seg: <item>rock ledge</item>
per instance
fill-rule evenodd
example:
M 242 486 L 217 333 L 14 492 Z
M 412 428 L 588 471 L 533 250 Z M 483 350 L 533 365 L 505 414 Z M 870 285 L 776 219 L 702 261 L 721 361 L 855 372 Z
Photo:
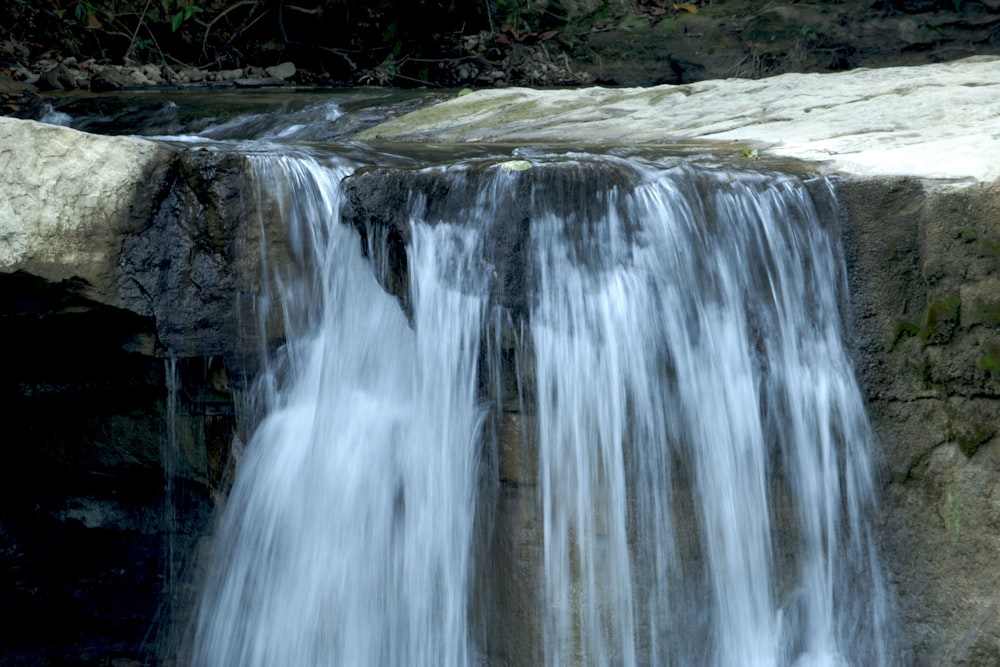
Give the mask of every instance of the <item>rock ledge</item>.
M 595 88 L 576 90 L 491 89 L 471 93 L 384 123 L 361 134 L 361 139 L 414 142 L 451 142 L 659 144 L 681 141 L 702 141 L 821 163 L 828 171 L 860 176 L 911 176 L 920 178 L 990 182 L 1000 176 L 1000 58 L 980 56 L 944 64 L 854 71 L 828 74 L 787 74 L 760 80 L 735 79 L 707 81 L 684 85 L 621 89 Z

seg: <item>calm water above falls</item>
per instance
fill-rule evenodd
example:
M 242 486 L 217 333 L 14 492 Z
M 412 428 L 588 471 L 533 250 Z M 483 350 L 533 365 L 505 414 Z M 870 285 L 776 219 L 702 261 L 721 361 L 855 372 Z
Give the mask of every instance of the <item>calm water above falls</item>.
M 827 185 L 784 177 L 581 155 L 535 156 L 526 172 L 475 162 L 428 170 L 443 183 L 432 206 L 421 192 L 412 192 L 405 217 L 405 295 L 388 295 L 389 235 L 368 230 L 365 250 L 356 230 L 339 222 L 347 165 L 289 155 L 253 157 L 260 196 L 286 202 L 283 214 L 308 275 L 285 275 L 272 299 L 283 307 L 287 342 L 259 383 L 268 412 L 246 450 L 221 526 L 195 633 L 195 665 L 466 665 L 505 661 L 481 627 L 504 610 L 486 609 L 480 582 L 491 575 L 476 543 L 488 526 L 481 503 L 497 492 L 495 416 L 506 409 L 530 418 L 523 442 L 537 442 L 535 489 L 541 563 L 531 608 L 541 646 L 526 652 L 549 665 L 753 665 L 822 666 L 890 664 L 886 602 L 868 527 L 873 505 L 870 432 L 845 348 L 840 313 L 846 284 Z M 523 211 L 519 262 L 501 265 L 496 242 L 513 210 Z M 495 389 L 506 369 L 515 368 L 519 393 L 511 402 Z M 594 185 L 593 166 L 619 174 L 612 184 Z M 512 359 L 494 349 L 512 337 Z

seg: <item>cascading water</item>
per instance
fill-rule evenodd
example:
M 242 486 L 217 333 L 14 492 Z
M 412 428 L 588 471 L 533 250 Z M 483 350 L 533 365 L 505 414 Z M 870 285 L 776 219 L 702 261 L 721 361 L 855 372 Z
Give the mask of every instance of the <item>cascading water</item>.
M 355 230 L 339 222 L 347 166 L 325 165 L 309 157 L 252 157 L 263 196 L 281 201 L 297 270 L 282 279 L 286 343 L 260 380 L 268 411 L 248 446 L 217 537 L 218 549 L 200 610 L 192 662 L 197 665 L 466 665 L 494 661 L 491 648 L 473 626 L 504 610 L 477 614 L 484 563 L 476 560 L 477 501 L 491 478 L 487 413 L 505 408 L 485 398 L 508 362 L 518 368 L 519 408 L 537 422 L 537 483 L 543 552 L 534 610 L 544 647 L 530 653 L 550 665 L 882 665 L 893 662 L 886 647 L 886 604 L 867 523 L 873 504 L 870 433 L 845 349 L 839 310 L 846 284 L 835 234 L 800 180 L 583 156 L 538 158 L 530 169 L 475 165 L 432 170 L 445 183 L 433 201 L 415 191 L 408 197 L 404 223 L 406 290 L 396 298 L 382 288 L 391 254 L 386 234 L 369 233 L 366 254 Z M 500 340 L 499 323 L 515 320 L 526 327 L 512 362 L 480 341 Z M 585 175 L 594 164 L 619 174 L 616 183 L 595 188 Z M 514 218 L 521 231 L 496 231 L 502 218 Z M 505 263 L 500 246 L 523 254 L 519 262 Z M 558 186 L 536 176 L 562 170 Z
M 791 179 L 730 174 L 702 175 L 700 184 L 688 174 L 646 172 L 644 182 L 627 196 L 616 196 L 590 220 L 549 214 L 534 222 L 531 233 L 539 283 L 531 318 L 537 369 L 541 483 L 544 513 L 547 664 L 883 665 L 884 599 L 864 515 L 872 503 L 870 436 L 861 400 L 844 350 L 838 307 L 845 281 L 840 259 L 805 187 Z
M 273 372 L 280 376 L 281 390 L 270 400 L 269 413 L 246 450 L 221 529 L 217 572 L 211 578 L 199 622 L 194 663 L 204 665 L 460 665 L 471 663 L 466 614 L 475 485 L 476 441 L 483 417 L 476 395 L 476 367 L 484 298 L 484 271 L 475 263 L 476 229 L 413 222 L 413 326 L 393 298 L 382 291 L 362 259 L 357 234 L 338 223 L 340 171 L 305 160 L 258 159 L 258 178 L 287 177 L 294 186 L 289 220 L 315 273 L 315 282 L 292 282 L 285 293 L 287 346 Z

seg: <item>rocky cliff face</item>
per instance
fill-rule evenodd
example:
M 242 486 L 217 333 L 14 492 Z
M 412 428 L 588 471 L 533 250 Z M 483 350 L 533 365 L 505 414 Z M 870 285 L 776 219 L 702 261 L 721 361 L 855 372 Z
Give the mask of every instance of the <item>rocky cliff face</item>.
M 995 182 L 957 190 L 940 190 L 907 178 L 844 181 L 838 189 L 847 214 L 847 237 L 858 373 L 884 460 L 885 472 L 881 532 L 886 567 L 896 591 L 903 642 L 908 650 L 906 665 L 989 665 L 1000 661 L 1000 571 L 995 567 L 1000 550 L 1000 369 L 1000 253 L 1000 184 Z
M 153 620 L 184 600 L 183 557 L 209 529 L 213 490 L 223 488 L 229 454 L 237 431 L 232 398 L 251 371 L 241 363 L 256 346 L 239 325 L 241 307 L 251 303 L 260 265 L 257 226 L 239 159 L 211 153 L 173 150 L 141 140 L 97 137 L 37 123 L 0 119 L 0 172 L 4 173 L 0 217 L 0 338 L 5 354 L 0 390 L 4 419 L 3 501 L 0 505 L 1 566 L 9 593 L 0 604 L 0 663 L 36 665 L 48 660 L 104 665 L 109 656 L 137 657 L 151 645 Z

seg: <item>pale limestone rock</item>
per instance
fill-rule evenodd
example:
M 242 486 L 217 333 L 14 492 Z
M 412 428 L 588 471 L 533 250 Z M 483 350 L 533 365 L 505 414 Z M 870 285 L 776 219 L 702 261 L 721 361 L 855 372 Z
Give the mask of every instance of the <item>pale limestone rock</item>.
M 516 88 L 482 90 L 398 117 L 364 132 L 359 138 L 418 142 L 453 142 L 667 144 L 678 141 L 709 141 L 722 148 L 753 146 L 762 154 L 815 161 L 826 165 L 831 171 L 862 176 L 914 176 L 922 178 L 991 181 L 1000 177 L 1000 58 L 975 57 L 960 61 L 933 65 L 824 74 L 788 74 L 760 80 L 713 80 L 684 85 L 623 89 L 539 90 Z
M 244 77 L 244 71 L 241 69 L 233 69 L 229 70 L 221 70 L 216 73 L 218 81 L 233 81 Z
M 0 117 L 0 172 L 3 176 L 4 191 L 0 201 L 0 272 L 23 270 L 54 281 L 76 276 L 85 279 L 100 293 L 109 289 L 109 274 L 117 260 L 116 253 L 136 203 L 137 193 L 142 191 L 155 165 L 166 163 L 169 150 L 155 143 L 135 138 L 95 136 L 58 126 Z
M 264 69 L 267 76 L 282 79 L 288 79 L 295 75 L 296 71 L 295 65 L 291 62 L 284 62 L 277 65 Z

